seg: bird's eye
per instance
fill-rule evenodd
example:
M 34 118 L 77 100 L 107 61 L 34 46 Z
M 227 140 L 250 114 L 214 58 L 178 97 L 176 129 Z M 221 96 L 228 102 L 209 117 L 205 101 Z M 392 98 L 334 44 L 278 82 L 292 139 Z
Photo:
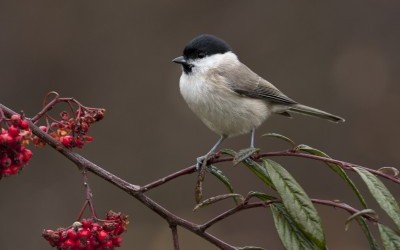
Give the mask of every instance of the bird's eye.
M 199 58 L 203 58 L 207 55 L 203 52 L 199 52 L 198 57 Z

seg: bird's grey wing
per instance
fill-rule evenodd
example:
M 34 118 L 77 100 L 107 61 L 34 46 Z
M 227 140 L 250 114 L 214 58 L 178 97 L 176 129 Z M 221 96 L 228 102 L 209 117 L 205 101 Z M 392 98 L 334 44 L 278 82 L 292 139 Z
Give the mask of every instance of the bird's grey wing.
M 242 64 L 227 71 L 221 71 L 220 73 L 226 80 L 230 86 L 232 90 L 240 95 L 258 99 L 264 99 L 271 102 L 279 104 L 294 104 L 298 103 L 286 96 L 273 85 L 252 71 L 246 66 Z M 229 71 L 229 75 L 225 73 Z

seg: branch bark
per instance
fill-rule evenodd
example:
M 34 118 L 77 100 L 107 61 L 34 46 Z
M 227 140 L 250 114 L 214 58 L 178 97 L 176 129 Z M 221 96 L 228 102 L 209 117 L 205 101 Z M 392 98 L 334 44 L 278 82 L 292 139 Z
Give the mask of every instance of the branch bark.
M 179 177 L 196 172 L 195 165 L 188 167 L 155 181 L 143 186 L 134 185 L 118 177 L 102 168 L 73 151 L 63 146 L 60 142 L 41 130 L 34 123 L 46 112 L 42 111 L 28 122 L 33 134 L 37 136 L 72 162 L 82 171 L 89 171 L 119 188 L 133 197 L 164 219 L 170 226 L 173 239 L 174 249 L 179 250 L 179 242 L 177 230 L 177 225 L 188 230 L 220 248 L 226 250 L 233 250 L 238 248 L 227 243 L 205 231 L 216 223 L 223 220 L 236 213 L 244 210 L 259 207 L 267 207 L 273 203 L 280 202 L 279 200 L 275 200 L 263 202 L 254 202 L 250 203 L 246 201 L 239 205 L 226 211 L 201 225 L 190 222 L 172 213 L 147 196 L 145 192 L 164 184 Z M 354 171 L 353 167 L 359 167 L 357 165 L 337 160 L 289 150 L 284 151 L 261 153 L 258 157 L 275 156 L 290 156 L 299 157 L 337 164 L 344 169 Z M 326 200 L 312 199 L 313 203 L 340 208 L 353 214 L 360 211 L 344 203 Z M 372 169 L 364 168 L 372 173 L 400 184 L 400 179 Z M 9 117 L 17 113 L 0 103 L 0 111 Z M 220 157 L 210 159 L 208 163 L 215 163 L 227 161 L 232 161 L 233 157 Z M 376 219 L 368 215 L 361 215 L 365 218 L 373 222 L 377 222 Z M 43 108 L 47 111 L 53 107 L 52 106 L 48 104 Z M 56 103 L 56 97 L 52 102 Z M 87 192 L 91 192 L 88 188 Z

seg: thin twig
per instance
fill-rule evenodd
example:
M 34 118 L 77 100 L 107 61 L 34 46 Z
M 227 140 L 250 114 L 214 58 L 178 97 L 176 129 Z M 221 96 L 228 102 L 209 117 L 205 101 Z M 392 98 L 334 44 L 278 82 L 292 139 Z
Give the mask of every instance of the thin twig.
M 322 161 L 328 163 L 333 163 L 346 170 L 356 171 L 353 169 L 356 167 L 360 167 L 374 174 L 392 181 L 398 184 L 400 184 L 400 179 L 396 177 L 389 175 L 373 169 L 364 167 L 354 164 L 343 161 L 325 157 L 323 157 L 315 155 L 288 150 L 284 151 L 272 152 L 268 152 L 259 155 L 263 157 L 266 156 L 291 156 L 304 158 L 317 160 Z
M 160 179 L 150 183 L 141 187 L 141 191 L 144 192 L 148 191 L 154 188 L 164 184 L 169 181 L 184 175 L 191 174 L 195 172 L 196 170 L 196 166 L 194 165 L 178 171 Z
M 316 204 L 324 205 L 329 206 L 336 208 L 340 208 L 350 213 L 350 214 L 354 214 L 360 212 L 360 210 L 358 210 L 345 203 L 328 200 L 316 199 L 311 199 L 312 202 Z M 365 214 L 361 216 L 368 220 L 374 222 L 378 222 L 378 220 L 372 216 L 368 215 L 369 214 Z
M 271 201 L 259 202 L 247 203 L 243 203 L 213 218 L 200 226 L 200 230 L 204 231 L 213 225 L 223 220 L 236 213 L 247 209 L 259 207 L 268 207 L 274 203 L 280 203 L 283 201 L 277 200 L 269 200 Z M 328 200 L 316 199 L 310 199 L 313 203 L 342 209 L 350 213 L 350 214 L 354 214 L 360 212 L 360 210 L 358 210 L 345 203 Z M 361 216 L 370 221 L 374 222 L 378 222 L 377 219 L 367 214 Z
M 180 250 L 178 235 L 177 226 L 178 225 L 172 224 L 170 226 L 172 234 L 174 249 L 175 250 Z
M 356 164 L 350 163 L 343 161 L 325 157 L 304 153 L 299 152 L 291 150 L 284 150 L 280 151 L 260 153 L 254 160 L 260 161 L 260 158 L 264 157 L 287 156 L 304 158 L 316 160 L 321 161 L 327 163 L 332 163 L 337 165 L 344 170 L 356 171 L 353 168 L 359 167 L 364 169 L 376 175 L 394 182 L 400 185 L 400 178 L 392 176 L 376 170 L 358 165 Z M 216 163 L 233 161 L 233 157 L 218 157 L 216 158 L 212 158 L 209 160 L 209 164 Z
M 252 208 L 261 207 L 267 207 L 272 203 L 279 202 L 281 201 L 268 201 L 266 202 L 260 202 L 244 203 L 240 204 L 237 206 L 231 209 L 226 211 L 219 215 L 213 218 L 200 226 L 199 230 L 203 231 L 207 230 L 210 227 L 220 221 L 225 219 L 230 216 L 237 213 L 237 212 Z

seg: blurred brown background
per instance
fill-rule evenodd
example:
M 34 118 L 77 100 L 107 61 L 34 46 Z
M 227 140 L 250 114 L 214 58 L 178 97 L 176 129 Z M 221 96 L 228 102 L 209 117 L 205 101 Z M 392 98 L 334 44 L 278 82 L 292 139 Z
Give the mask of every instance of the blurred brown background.
M 272 138 L 260 138 L 261 134 L 269 132 L 281 133 L 295 140 L 321 149 L 336 158 L 375 168 L 400 165 L 399 145 L 400 51 L 400 1 L 353 0 L 343 1 L 157 1 L 10 1 L 0 0 L 0 66 L 1 102 L 17 111 L 23 109 L 30 117 L 40 110 L 43 96 L 52 89 L 64 96 L 73 96 L 86 105 L 107 108 L 106 119 L 91 129 L 96 140 L 79 152 L 99 165 L 133 183 L 142 185 L 193 164 L 196 157 L 202 155 L 215 143 L 217 136 L 210 131 L 190 112 L 179 93 L 178 80 L 182 70 L 170 60 L 180 55 L 184 45 L 193 37 L 201 33 L 212 33 L 228 41 L 243 62 L 295 100 L 346 117 L 346 123 L 338 125 L 300 115 L 291 120 L 281 117 L 273 117 L 258 130 L 256 145 L 264 150 L 282 150 L 289 145 Z M 77 216 L 84 198 L 81 176 L 73 165 L 53 150 L 34 150 L 34 158 L 21 175 L 0 180 L 0 219 L 0 249 L 51 249 L 40 236 L 42 229 L 70 225 Z M 168 226 L 163 220 L 126 194 L 91 174 L 90 179 L 98 212 L 102 214 L 111 209 L 129 214 L 131 218 L 130 230 L 124 236 L 123 249 L 173 249 Z M 253 209 L 236 215 L 211 228 L 210 232 L 234 245 L 257 245 L 272 249 L 282 249 L 269 210 Z M 342 181 L 321 163 L 298 159 L 274 158 L 286 167 L 313 198 L 340 199 L 360 209 L 360 204 Z M 203 222 L 234 205 L 229 201 L 192 213 L 195 175 L 178 179 L 149 193 L 152 198 L 178 215 L 198 223 Z M 345 233 L 344 222 L 349 215 L 342 211 L 318 206 L 326 230 L 329 249 L 367 249 L 367 244 L 360 229 L 355 224 Z M 229 164 L 223 167 L 238 192 L 245 194 L 251 190 L 270 192 L 246 169 L 241 167 L 231 168 Z M 212 245 L 179 228 L 182 249 L 216 249 Z M 225 192 L 224 187 L 209 175 L 205 183 L 207 197 Z M 247 147 L 249 143 L 248 135 L 227 140 L 223 146 L 235 149 Z M 363 192 L 368 193 L 364 185 L 355 174 L 350 173 Z M 386 182 L 397 198 L 400 194 L 398 186 Z M 382 211 L 378 209 L 381 219 L 390 223 Z M 372 207 L 377 208 L 376 201 L 368 199 Z

